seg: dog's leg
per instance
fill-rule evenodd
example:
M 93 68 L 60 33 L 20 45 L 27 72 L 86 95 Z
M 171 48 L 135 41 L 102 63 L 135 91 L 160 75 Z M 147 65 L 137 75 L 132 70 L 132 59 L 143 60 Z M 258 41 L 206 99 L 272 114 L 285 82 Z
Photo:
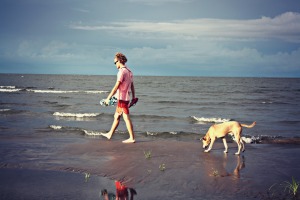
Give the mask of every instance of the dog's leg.
M 225 136 L 222 140 L 223 140 L 223 143 L 225 148 L 224 153 L 227 153 L 228 151 L 228 147 Z
M 238 148 L 238 152 L 235 153 L 235 155 L 239 155 L 241 150 L 241 148 L 240 139 L 239 139 L 235 142 L 237 142 Z
M 238 146 L 238 152 L 234 153 L 237 155 L 239 155 L 241 150 L 241 144 L 240 140 L 241 140 L 240 134 L 235 134 L 237 133 L 234 134 L 236 141 L 236 142 Z
M 241 137 L 240 142 L 242 146 L 242 152 L 246 151 L 245 150 L 245 144 L 242 139 Z
M 212 148 L 213 145 L 215 141 L 215 138 L 211 138 L 211 141 L 208 149 L 203 152 L 209 152 Z

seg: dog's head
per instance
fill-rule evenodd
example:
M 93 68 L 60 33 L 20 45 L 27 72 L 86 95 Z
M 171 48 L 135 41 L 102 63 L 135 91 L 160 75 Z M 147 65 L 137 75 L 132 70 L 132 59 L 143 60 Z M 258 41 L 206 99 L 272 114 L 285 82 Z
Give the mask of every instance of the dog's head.
M 204 149 L 209 145 L 211 141 L 210 137 L 205 136 L 202 138 L 203 148 Z

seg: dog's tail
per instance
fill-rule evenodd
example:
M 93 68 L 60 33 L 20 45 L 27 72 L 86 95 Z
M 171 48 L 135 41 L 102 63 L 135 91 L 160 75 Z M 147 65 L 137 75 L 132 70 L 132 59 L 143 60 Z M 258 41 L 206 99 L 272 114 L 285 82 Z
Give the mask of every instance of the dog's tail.
M 242 127 L 251 128 L 252 128 L 256 125 L 256 121 L 254 121 L 251 125 L 241 124 Z

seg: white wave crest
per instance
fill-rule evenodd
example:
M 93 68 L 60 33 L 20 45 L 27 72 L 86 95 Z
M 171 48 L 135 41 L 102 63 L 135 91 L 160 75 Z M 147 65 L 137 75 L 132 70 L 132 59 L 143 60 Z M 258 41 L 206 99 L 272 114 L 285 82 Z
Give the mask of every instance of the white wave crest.
M 27 89 L 25 90 L 29 92 L 40 93 L 45 93 L 60 94 L 75 93 L 82 93 L 93 94 L 97 94 L 108 93 L 108 91 L 75 91 L 77 90 L 72 91 L 72 90 L 67 91 L 61 90 L 39 90 L 31 89 Z
M 262 104 L 273 104 L 273 102 L 272 101 L 264 102 L 266 101 L 262 102 Z
M 54 90 L 54 88 L 52 88 L 47 90 L 41 89 L 26 89 L 24 90 L 28 92 L 39 93 L 61 94 L 74 93 L 82 93 L 93 94 L 97 94 L 108 93 L 109 91 L 91 90 L 86 91 L 72 90 Z M 19 88 L 16 88 L 16 86 L 0 86 L 0 92 L 17 92 L 23 90 Z
M 65 117 L 74 117 L 78 118 L 91 117 L 96 117 L 100 115 L 100 113 L 66 113 L 57 112 L 53 113 L 54 116 Z
M 207 118 L 201 117 L 191 116 L 192 118 L 199 122 L 208 123 L 221 123 L 230 121 L 231 119 L 214 118 Z
M 110 91 L 85 91 L 85 93 L 92 94 L 98 94 L 107 93 Z
M 9 111 L 12 109 L 0 109 L 0 112 L 4 112 Z
M 158 135 L 158 133 L 152 132 L 148 132 L 148 131 L 145 133 L 149 136 L 154 136 Z
M 245 136 L 241 137 L 241 138 L 244 142 L 248 144 L 255 143 L 260 141 L 260 138 L 258 137 L 253 136 L 249 137 L 243 137 Z M 232 135 L 231 134 L 232 140 L 236 141 L 235 137 Z
M 103 134 L 100 132 L 93 131 L 83 130 L 86 135 L 93 136 L 99 136 Z
M 50 125 L 49 127 L 55 130 L 59 130 L 63 128 L 62 126 Z
M 40 93 L 54 93 L 58 94 L 67 93 L 79 93 L 79 91 L 67 91 L 53 90 L 37 90 L 31 89 L 27 89 L 25 90 L 29 92 Z
M 0 86 L 0 92 L 17 92 L 21 90 L 22 89 L 17 89 L 16 86 Z
M 17 87 L 15 86 L 0 86 L 1 89 L 15 89 Z
M 17 92 L 21 90 L 22 89 L 16 89 L 4 88 L 0 88 L 0 92 Z
M 150 132 L 148 131 L 146 132 L 147 136 L 156 136 L 169 134 L 170 135 L 178 135 L 179 133 L 174 131 L 168 132 Z

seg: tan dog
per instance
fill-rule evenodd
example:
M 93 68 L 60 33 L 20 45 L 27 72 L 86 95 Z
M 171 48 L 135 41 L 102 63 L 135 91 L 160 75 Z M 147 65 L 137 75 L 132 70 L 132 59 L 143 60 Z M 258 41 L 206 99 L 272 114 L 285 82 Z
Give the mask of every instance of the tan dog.
M 225 137 L 228 134 L 233 135 L 238 145 L 238 150 L 239 151 L 234 154 L 239 155 L 242 148 L 243 153 L 245 150 L 244 144 L 241 138 L 242 131 L 242 127 L 251 128 L 255 126 L 257 122 L 253 122 L 251 125 L 241 124 L 239 122 L 233 121 L 229 121 L 231 122 L 226 122 L 219 124 L 215 124 L 211 126 L 206 134 L 202 139 L 203 143 L 203 148 L 206 148 L 209 144 L 209 148 L 204 152 L 208 152 L 211 150 L 214 143 L 217 138 L 222 138 L 224 146 L 225 146 L 225 151 L 223 152 L 227 153 L 228 152 L 228 148 L 227 143 Z

